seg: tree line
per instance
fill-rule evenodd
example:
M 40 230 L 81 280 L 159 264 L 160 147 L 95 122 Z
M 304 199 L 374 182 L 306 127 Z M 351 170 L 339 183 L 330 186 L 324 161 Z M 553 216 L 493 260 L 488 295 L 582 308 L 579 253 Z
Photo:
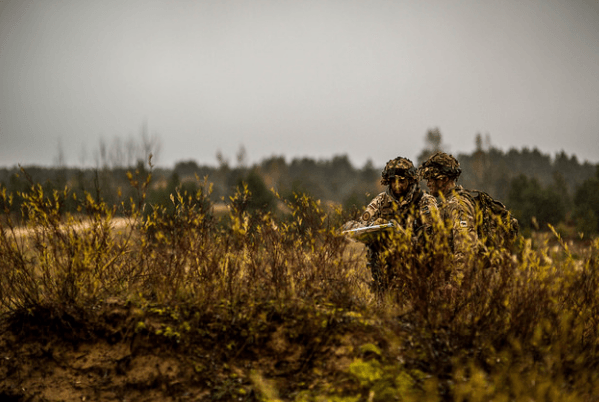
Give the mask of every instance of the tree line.
M 150 209 L 154 206 L 165 206 L 174 210 L 171 194 L 192 194 L 205 188 L 204 181 L 211 184 L 211 199 L 216 203 L 229 203 L 236 191 L 246 186 L 252 195 L 246 208 L 276 211 L 278 203 L 275 194 L 284 199 L 290 199 L 296 194 L 307 194 L 316 199 L 342 206 L 349 214 L 357 214 L 383 187 L 379 184 L 382 167 L 386 161 L 377 161 L 378 167 L 370 160 L 361 167 L 354 167 L 347 155 L 336 155 L 329 159 L 295 158 L 289 161 L 283 156 L 272 156 L 252 165 L 245 163 L 245 150 L 241 146 L 236 165 L 230 164 L 221 154 L 217 154 L 218 166 L 200 165 L 195 160 L 180 161 L 172 168 L 155 167 L 150 160 L 138 159 L 132 166 L 103 164 L 93 168 L 74 168 L 61 165 L 49 168 L 34 166 L 0 168 L 0 189 L 14 195 L 12 204 L 0 207 L 13 214 L 26 219 L 26 211 L 21 211 L 20 195 L 32 190 L 32 184 L 39 184 L 49 195 L 52 191 L 69 192 L 63 205 L 64 211 L 77 211 L 77 199 L 90 196 L 114 206 L 115 213 L 126 213 L 125 207 L 131 200 Z M 511 149 L 505 152 L 490 145 L 490 139 L 477 134 L 475 138 L 475 151 L 469 154 L 463 153 L 454 155 L 461 163 L 462 173 L 458 183 L 469 189 L 483 190 L 504 203 L 518 219 L 524 232 L 547 229 L 548 224 L 558 227 L 564 235 L 575 236 L 580 232 L 590 236 L 599 233 L 599 164 L 580 163 L 575 155 L 569 156 L 563 151 L 553 157 L 542 153 L 536 148 Z M 436 128 L 428 131 L 425 137 L 425 147 L 414 162 L 417 166 L 433 152 L 445 149 L 440 131 Z

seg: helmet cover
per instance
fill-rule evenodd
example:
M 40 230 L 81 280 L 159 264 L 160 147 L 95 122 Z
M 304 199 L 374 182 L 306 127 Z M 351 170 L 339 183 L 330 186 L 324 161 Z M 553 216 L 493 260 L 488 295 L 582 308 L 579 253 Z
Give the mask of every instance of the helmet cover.
M 382 172 L 381 184 L 386 185 L 390 185 L 394 177 L 398 177 L 407 179 L 411 181 L 416 181 L 417 177 L 417 170 L 409 159 L 401 157 L 398 157 L 389 161 L 388 161 L 385 167 Z
M 422 178 L 426 180 L 433 179 L 440 179 L 444 178 L 457 179 L 461 173 L 460 164 L 453 156 L 443 152 L 437 152 L 431 156 L 423 163 L 419 169 L 419 173 Z

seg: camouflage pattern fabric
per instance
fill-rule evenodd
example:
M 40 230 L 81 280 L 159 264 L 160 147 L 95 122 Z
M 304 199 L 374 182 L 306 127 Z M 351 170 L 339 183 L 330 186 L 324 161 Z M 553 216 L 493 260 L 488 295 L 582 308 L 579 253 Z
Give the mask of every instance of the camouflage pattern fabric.
M 453 179 L 457 179 L 461 173 L 459 162 L 451 155 L 441 152 L 437 152 L 431 156 L 423 163 L 419 169 L 420 178 L 425 180 L 432 179 L 440 179 L 448 177 Z
M 437 208 L 437 200 L 431 195 L 426 193 L 414 186 L 408 195 L 400 202 L 393 195 L 389 189 L 375 197 L 368 205 L 362 215 L 359 222 L 361 226 L 367 226 L 391 221 L 395 221 L 404 229 L 410 227 L 415 231 L 422 227 L 426 229 L 432 227 L 432 211 Z M 415 205 L 414 209 L 418 211 L 417 213 L 411 213 L 410 208 Z
M 481 251 L 486 252 L 503 248 L 509 251 L 516 241 L 519 233 L 519 223 L 512 215 L 505 205 L 499 201 L 494 199 L 484 191 L 476 190 L 461 190 L 460 195 L 468 197 L 475 206 L 477 215 L 477 220 L 476 225 L 478 238 L 480 243 Z
M 382 177 L 381 182 L 382 185 L 390 185 L 393 178 L 397 176 L 409 179 L 415 182 L 417 179 L 417 175 L 418 171 L 410 160 L 402 157 L 399 157 L 392 160 L 388 161 L 383 170 L 381 174 Z
M 394 224 L 391 231 L 398 231 L 403 235 L 410 235 L 410 244 L 418 243 L 427 237 L 421 234 L 425 233 L 432 233 L 433 217 L 437 208 L 436 198 L 422 191 L 418 185 L 418 171 L 408 158 L 398 157 L 387 162 L 381 174 L 381 184 L 388 186 L 386 190 L 375 197 L 367 206 L 358 221 L 351 221 L 345 224 L 343 229 L 348 230 L 382 224 L 390 222 Z M 390 262 L 386 256 L 391 240 L 398 233 L 390 233 L 382 230 L 361 238 L 367 246 L 367 259 L 373 278 L 373 290 L 378 294 L 388 289 L 394 275 Z M 394 192 L 394 187 L 396 192 L 401 192 L 402 196 L 398 199 Z
M 468 262 L 468 258 L 476 254 L 471 251 L 478 249 L 478 243 L 476 225 L 476 211 L 475 206 L 470 198 L 460 194 L 465 190 L 460 186 L 455 186 L 448 194 L 446 198 L 441 196 L 437 198 L 438 203 L 439 213 L 442 226 L 438 231 L 449 235 L 449 245 L 453 254 L 454 266 L 455 271 L 454 274 L 459 282 L 463 276 L 463 271 Z
M 425 233 L 432 233 L 434 215 L 438 215 L 436 198 L 420 189 L 414 185 L 408 195 L 400 202 L 393 195 L 389 189 L 374 198 L 366 208 L 358 224 L 360 226 L 368 226 L 392 221 L 396 223 L 399 230 L 410 230 L 413 242 L 422 241 Z M 394 272 L 389 261 L 385 261 L 384 254 L 389 245 L 387 237 L 382 233 L 377 240 L 367 243 L 367 260 L 373 279 L 373 290 L 379 295 L 386 291 L 394 281 Z

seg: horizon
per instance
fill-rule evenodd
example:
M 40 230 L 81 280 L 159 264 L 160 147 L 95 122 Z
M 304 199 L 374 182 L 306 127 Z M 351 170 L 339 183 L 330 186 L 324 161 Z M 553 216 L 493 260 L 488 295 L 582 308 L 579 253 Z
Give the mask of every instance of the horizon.
M 265 161 L 274 158 L 283 158 L 285 163 L 289 164 L 296 160 L 301 160 L 306 159 L 318 162 L 327 162 L 339 157 L 347 157 L 352 167 L 358 170 L 365 168 L 370 163 L 377 169 L 384 167 L 387 160 L 378 162 L 372 159 L 367 159 L 364 163 L 360 164 L 356 163 L 347 153 L 334 154 L 327 157 L 316 157 L 308 155 L 291 157 L 282 154 L 276 155 L 266 156 L 258 160 L 250 162 L 246 161 L 240 162 L 237 160 L 241 147 L 235 156 L 222 155 L 223 159 L 229 167 L 240 168 L 251 168 L 259 165 Z M 504 155 L 513 151 L 520 153 L 525 151 L 532 152 L 538 152 L 545 157 L 549 157 L 551 163 L 555 162 L 556 158 L 563 153 L 569 160 L 575 158 L 579 165 L 591 164 L 589 165 L 599 166 L 599 162 L 592 162 L 587 160 L 583 160 L 573 153 L 569 153 L 564 150 L 558 151 L 552 154 L 544 152 L 536 146 L 531 147 L 525 146 L 521 148 L 511 147 L 507 149 L 501 149 L 491 144 L 483 148 L 484 153 L 492 150 L 497 151 Z M 116 168 L 132 168 L 143 159 L 141 157 L 134 162 L 128 165 L 109 166 L 110 164 L 100 166 L 69 164 L 60 165 L 56 162 L 45 165 L 32 163 L 28 164 L 15 164 L 11 166 L 0 166 L 0 169 L 8 170 L 22 168 L 60 169 L 61 168 L 86 170 L 91 169 L 97 169 L 105 166 L 111 169 Z M 194 158 L 189 158 L 177 160 L 172 165 L 152 164 L 154 168 L 169 170 L 174 170 L 177 164 L 193 162 L 199 167 L 219 168 L 218 151 L 216 151 L 214 163 L 202 163 Z M 445 152 L 454 156 L 458 159 L 462 156 L 469 156 L 473 155 L 475 151 L 454 153 L 443 150 Z M 416 165 L 418 157 L 412 158 L 405 156 L 409 159 Z M 144 165 L 148 164 L 148 160 L 144 160 Z M 424 146 L 420 152 L 425 150 Z

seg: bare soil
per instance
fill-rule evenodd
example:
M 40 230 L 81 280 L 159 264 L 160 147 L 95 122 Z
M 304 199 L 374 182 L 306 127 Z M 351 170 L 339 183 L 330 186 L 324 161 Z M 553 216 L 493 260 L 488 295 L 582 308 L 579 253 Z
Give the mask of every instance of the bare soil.
M 135 331 L 139 315 L 123 305 L 113 303 L 106 306 L 92 318 L 76 312 L 65 312 L 60 316 L 50 312 L 36 312 L 32 316 L 13 319 L 1 328 L 0 347 L 0 401 L 103 401 L 259 401 L 266 397 L 292 401 L 303 390 L 332 390 L 335 383 L 346 380 L 350 363 L 360 356 L 360 345 L 371 342 L 384 349 L 384 341 L 370 325 L 342 319 L 321 329 L 314 328 L 298 319 L 271 316 L 259 334 L 241 336 L 246 328 L 220 328 L 223 324 L 217 320 L 203 322 L 205 329 L 220 327 L 212 332 L 195 328 L 194 334 L 179 342 L 156 334 L 151 329 L 167 325 L 154 317 L 144 319 L 148 329 Z

